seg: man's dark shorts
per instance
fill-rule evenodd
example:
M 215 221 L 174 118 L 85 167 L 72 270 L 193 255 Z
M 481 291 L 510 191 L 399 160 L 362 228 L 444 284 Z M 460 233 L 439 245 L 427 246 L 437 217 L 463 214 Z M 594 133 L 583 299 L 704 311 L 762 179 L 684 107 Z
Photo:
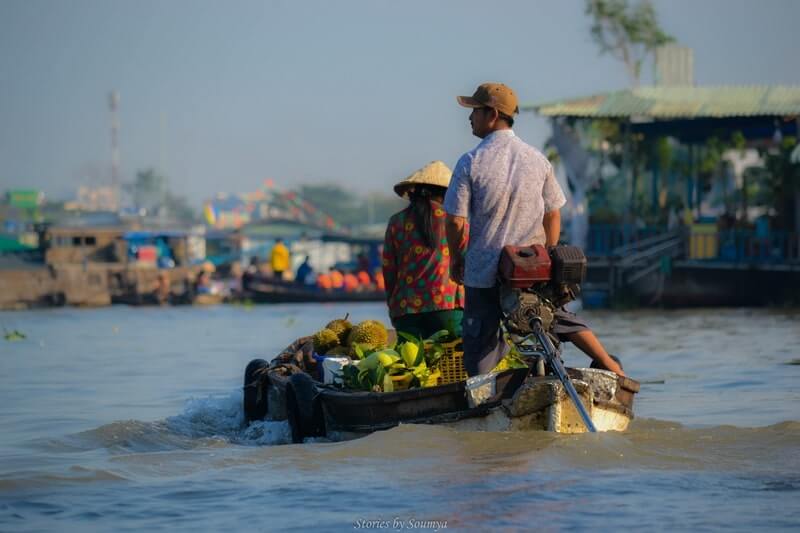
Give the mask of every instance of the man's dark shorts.
M 501 312 L 498 286 L 487 288 L 475 288 L 465 286 L 465 305 L 462 326 L 465 371 L 471 376 L 490 372 L 508 352 L 508 346 L 503 341 L 500 328 Z M 556 310 L 553 331 L 561 341 L 565 340 L 565 335 L 589 329 L 588 325 L 574 314 L 563 309 Z

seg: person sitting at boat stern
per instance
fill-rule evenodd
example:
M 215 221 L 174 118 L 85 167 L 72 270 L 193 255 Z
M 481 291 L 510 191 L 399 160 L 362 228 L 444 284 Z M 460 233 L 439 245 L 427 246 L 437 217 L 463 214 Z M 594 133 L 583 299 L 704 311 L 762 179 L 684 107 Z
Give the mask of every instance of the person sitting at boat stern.
M 484 83 L 470 96 L 457 96 L 458 104 L 472 109 L 469 119 L 473 134 L 483 140 L 476 147 L 462 156 L 455 167 L 444 201 L 452 280 L 465 285 L 465 305 L 463 321 L 464 365 L 469 376 L 489 373 L 510 349 L 503 340 L 500 329 L 501 312 L 499 288 L 497 282 L 498 263 L 503 247 L 508 245 L 523 246 L 541 244 L 549 247 L 558 244 L 561 223 L 559 210 L 567 201 L 555 177 L 553 167 L 542 153 L 517 137 L 512 129 L 518 106 L 516 93 L 506 85 L 498 83 Z M 556 310 L 553 331 L 562 340 L 569 340 L 593 359 L 595 365 L 624 376 L 621 366 L 609 355 L 589 327 L 576 316 L 563 309 Z M 468 238 L 465 228 L 468 223 L 470 228 Z M 466 241 L 466 254 L 462 252 Z
M 445 329 L 460 338 L 464 299 L 463 288 L 450 279 L 449 249 L 447 243 L 445 224 L 445 212 L 441 203 L 452 174 L 449 168 L 441 161 L 433 161 L 393 187 L 400 197 L 410 200 L 408 207 L 390 217 L 386 232 L 382 255 L 383 275 L 390 318 L 394 329 L 425 339 L 438 331 Z

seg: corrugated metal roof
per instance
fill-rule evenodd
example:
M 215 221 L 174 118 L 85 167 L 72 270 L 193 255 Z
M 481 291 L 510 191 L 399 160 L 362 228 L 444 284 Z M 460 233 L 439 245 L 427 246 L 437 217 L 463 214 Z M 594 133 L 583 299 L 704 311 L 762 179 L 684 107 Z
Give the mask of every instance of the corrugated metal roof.
M 760 86 L 744 87 L 723 86 L 719 87 L 644 87 L 543 104 L 521 106 L 522 110 L 535 111 L 544 116 L 603 117 L 645 117 L 661 119 L 710 117 L 715 118 L 745 116 L 777 116 L 800 115 L 800 86 Z

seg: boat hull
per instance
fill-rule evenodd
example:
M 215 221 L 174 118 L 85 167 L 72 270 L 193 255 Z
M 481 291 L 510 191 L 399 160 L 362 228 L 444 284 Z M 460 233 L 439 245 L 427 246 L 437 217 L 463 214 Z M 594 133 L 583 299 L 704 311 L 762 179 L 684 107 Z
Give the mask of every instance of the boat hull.
M 296 303 L 319 302 L 351 302 L 384 301 L 386 296 L 384 291 L 370 290 L 348 292 L 343 290 L 323 290 L 281 281 L 269 282 L 259 281 L 251 284 L 242 295 L 242 299 L 251 301 L 255 303 Z
M 310 391 L 305 395 L 289 394 L 291 401 L 301 403 L 299 411 L 324 421 L 324 435 L 333 440 L 346 439 L 407 423 L 439 424 L 465 429 L 496 431 L 518 431 L 541 430 L 565 433 L 578 433 L 587 431 L 577 410 L 556 376 L 532 376 L 527 369 L 512 369 L 495 375 L 491 394 L 479 405 L 469 405 L 466 381 L 432 387 L 385 393 L 342 390 L 315 380 L 303 370 L 314 363 L 309 345 L 301 338 L 272 361 L 264 370 L 256 386 L 260 387 L 259 395 L 266 398 L 268 418 L 274 420 L 287 420 L 287 393 L 295 384 L 300 373 Z M 638 382 L 604 370 L 568 368 L 568 372 L 585 408 L 599 431 L 624 431 L 633 417 L 633 398 L 639 389 Z

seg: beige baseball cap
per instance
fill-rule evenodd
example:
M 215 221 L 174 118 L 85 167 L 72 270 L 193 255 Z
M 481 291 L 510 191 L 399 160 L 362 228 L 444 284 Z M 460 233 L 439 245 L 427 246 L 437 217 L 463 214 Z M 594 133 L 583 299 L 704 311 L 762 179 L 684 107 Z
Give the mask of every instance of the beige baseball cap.
M 471 97 L 467 96 L 457 96 L 457 100 L 460 105 L 465 107 L 472 108 L 491 107 L 497 110 L 504 115 L 511 117 L 519 112 L 517 95 L 511 88 L 501 83 L 488 82 L 480 85 Z
M 449 186 L 452 172 L 444 162 L 437 160 L 426 165 L 395 185 L 393 190 L 401 197 L 406 198 L 408 189 L 412 186 L 417 185 L 431 185 L 446 188 Z

